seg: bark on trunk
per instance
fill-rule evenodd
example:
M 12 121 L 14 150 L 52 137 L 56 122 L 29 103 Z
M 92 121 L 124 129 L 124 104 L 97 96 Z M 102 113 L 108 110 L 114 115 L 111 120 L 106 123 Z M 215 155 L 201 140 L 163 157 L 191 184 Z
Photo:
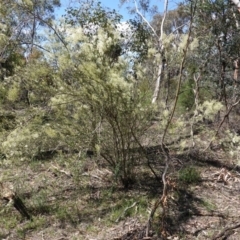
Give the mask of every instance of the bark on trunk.
M 152 103 L 154 103 L 158 100 L 160 88 L 160 85 L 162 78 L 164 70 L 164 63 L 163 61 L 161 65 L 159 65 L 158 76 L 156 81 L 155 88 L 152 100 Z

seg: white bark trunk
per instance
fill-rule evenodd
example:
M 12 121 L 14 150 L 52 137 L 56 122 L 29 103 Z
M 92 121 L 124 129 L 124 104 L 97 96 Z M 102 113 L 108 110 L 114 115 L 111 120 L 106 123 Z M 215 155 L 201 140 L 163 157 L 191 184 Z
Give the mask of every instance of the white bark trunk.
M 162 58 L 164 58 L 164 54 L 163 35 L 163 27 L 168 9 L 168 1 L 170 0 L 165 0 L 164 7 L 164 13 L 163 18 L 161 24 L 160 32 L 160 36 L 158 36 L 156 32 L 152 26 L 148 21 L 142 14 L 138 9 L 137 2 L 138 1 L 134 0 L 136 12 L 138 13 L 143 20 L 145 22 L 146 22 L 149 27 L 150 27 L 154 34 L 158 39 L 158 46 L 160 50 L 159 53 L 161 54 Z M 165 63 L 164 63 L 163 59 L 161 59 L 162 63 L 158 65 L 158 73 L 157 77 L 154 91 L 152 99 L 152 103 L 155 103 L 157 100 L 159 96 L 160 88 L 160 84 L 162 79 L 164 68 Z
M 160 89 L 160 85 L 162 77 L 162 76 L 164 69 L 164 63 L 163 63 L 159 65 L 158 76 L 156 81 L 155 88 L 152 100 L 152 103 L 155 103 L 157 100 L 159 96 Z
M 240 8 L 240 1 L 238 0 L 232 0 L 232 2 L 236 5 L 239 10 Z
M 155 86 L 154 93 L 152 99 L 152 103 L 155 103 L 157 100 L 159 96 L 160 89 L 160 85 L 162 78 L 164 70 L 164 64 L 163 58 L 162 60 L 161 58 L 162 63 L 159 65 L 158 74 Z M 161 50 L 161 52 L 160 53 L 162 58 L 164 57 L 164 53 L 163 36 L 163 28 L 164 24 L 168 9 L 168 0 L 165 0 L 164 14 L 163 17 L 161 24 L 160 34 L 159 41 L 159 46 Z

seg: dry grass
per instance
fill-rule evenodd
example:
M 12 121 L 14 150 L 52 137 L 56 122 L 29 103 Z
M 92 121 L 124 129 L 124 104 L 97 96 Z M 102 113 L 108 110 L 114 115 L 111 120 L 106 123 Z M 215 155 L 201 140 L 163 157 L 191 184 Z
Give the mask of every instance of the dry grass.
M 42 239 L 90 239 L 102 240 L 107 239 L 135 239 L 142 239 L 151 204 L 161 195 L 162 185 L 155 177 L 144 162 L 137 166 L 137 176 L 135 184 L 127 190 L 115 183 L 113 174 L 103 165 L 97 165 L 94 158 L 79 159 L 73 155 L 56 155 L 53 159 L 45 161 L 13 162 L 2 161 L 0 171 L 2 182 L 13 186 L 15 192 L 23 201 L 32 217 L 32 221 L 24 219 L 14 207 L 1 200 L 0 211 L 0 239 Z M 203 155 L 197 153 L 174 155 L 168 177 L 170 185 L 167 202 L 167 214 L 162 217 L 160 208 L 156 213 L 153 227 L 155 239 L 162 239 L 156 236 L 164 235 L 170 239 L 212 239 L 225 229 L 229 236 L 215 239 L 240 239 L 240 232 L 238 227 L 228 230 L 228 228 L 238 223 L 240 210 L 239 198 L 240 180 L 239 170 L 229 163 L 219 159 L 227 159 L 221 152 L 210 157 L 210 153 Z M 152 158 L 151 165 L 160 176 L 164 166 L 161 162 L 159 152 L 155 152 L 156 156 Z M 194 167 L 200 175 L 194 183 L 189 180 L 188 171 L 182 171 L 190 166 Z M 180 175 L 182 180 L 178 181 Z M 190 171 L 194 176 L 194 171 Z

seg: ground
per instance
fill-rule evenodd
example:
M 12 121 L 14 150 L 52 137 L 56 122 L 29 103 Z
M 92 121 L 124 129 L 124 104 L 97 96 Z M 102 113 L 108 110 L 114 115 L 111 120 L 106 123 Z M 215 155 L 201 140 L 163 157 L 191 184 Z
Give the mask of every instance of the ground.
M 163 155 L 158 151 L 159 146 L 149 148 L 149 161 L 143 159 L 136 168 L 137 177 L 135 183 L 126 190 L 117 182 L 106 164 L 102 163 L 100 158 L 94 157 L 79 158 L 78 154 L 55 154 L 52 158 L 12 162 L 2 159 L 0 171 L 1 181 L 6 189 L 11 189 L 23 202 L 32 219 L 28 220 L 7 201 L 2 200 L 0 207 L 0 239 L 14 240 L 18 239 L 39 240 L 48 239 L 57 240 L 62 239 L 96 240 L 113 239 L 117 240 L 138 239 L 195 239 L 203 240 L 208 239 L 216 240 L 223 239 L 235 240 L 240 239 L 240 168 L 230 162 L 228 155 L 219 149 L 217 153 L 207 151 L 203 153 L 192 151 L 179 154 L 171 153 L 171 164 L 168 174 L 169 187 L 165 207 L 165 215 L 160 206 L 155 213 L 149 237 L 146 237 L 146 226 L 149 215 L 155 201 L 161 197 L 162 189 L 161 174 L 164 168 Z M 159 177 L 158 180 L 149 168 L 149 163 Z

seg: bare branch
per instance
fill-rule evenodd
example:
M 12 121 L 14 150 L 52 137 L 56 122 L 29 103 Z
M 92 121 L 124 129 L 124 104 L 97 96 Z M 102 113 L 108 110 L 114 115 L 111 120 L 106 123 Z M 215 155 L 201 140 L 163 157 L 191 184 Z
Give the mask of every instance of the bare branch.
M 45 51 L 51 53 L 50 51 L 40 45 L 39 45 L 35 43 L 26 42 L 22 42 L 20 43 L 24 45 L 28 45 L 32 44 L 32 45 Z
M 158 37 L 158 36 L 156 32 L 149 22 L 142 14 L 139 10 L 137 4 L 136 0 L 134 0 L 135 4 L 135 8 L 137 13 L 144 21 L 151 29 L 155 36 Z

